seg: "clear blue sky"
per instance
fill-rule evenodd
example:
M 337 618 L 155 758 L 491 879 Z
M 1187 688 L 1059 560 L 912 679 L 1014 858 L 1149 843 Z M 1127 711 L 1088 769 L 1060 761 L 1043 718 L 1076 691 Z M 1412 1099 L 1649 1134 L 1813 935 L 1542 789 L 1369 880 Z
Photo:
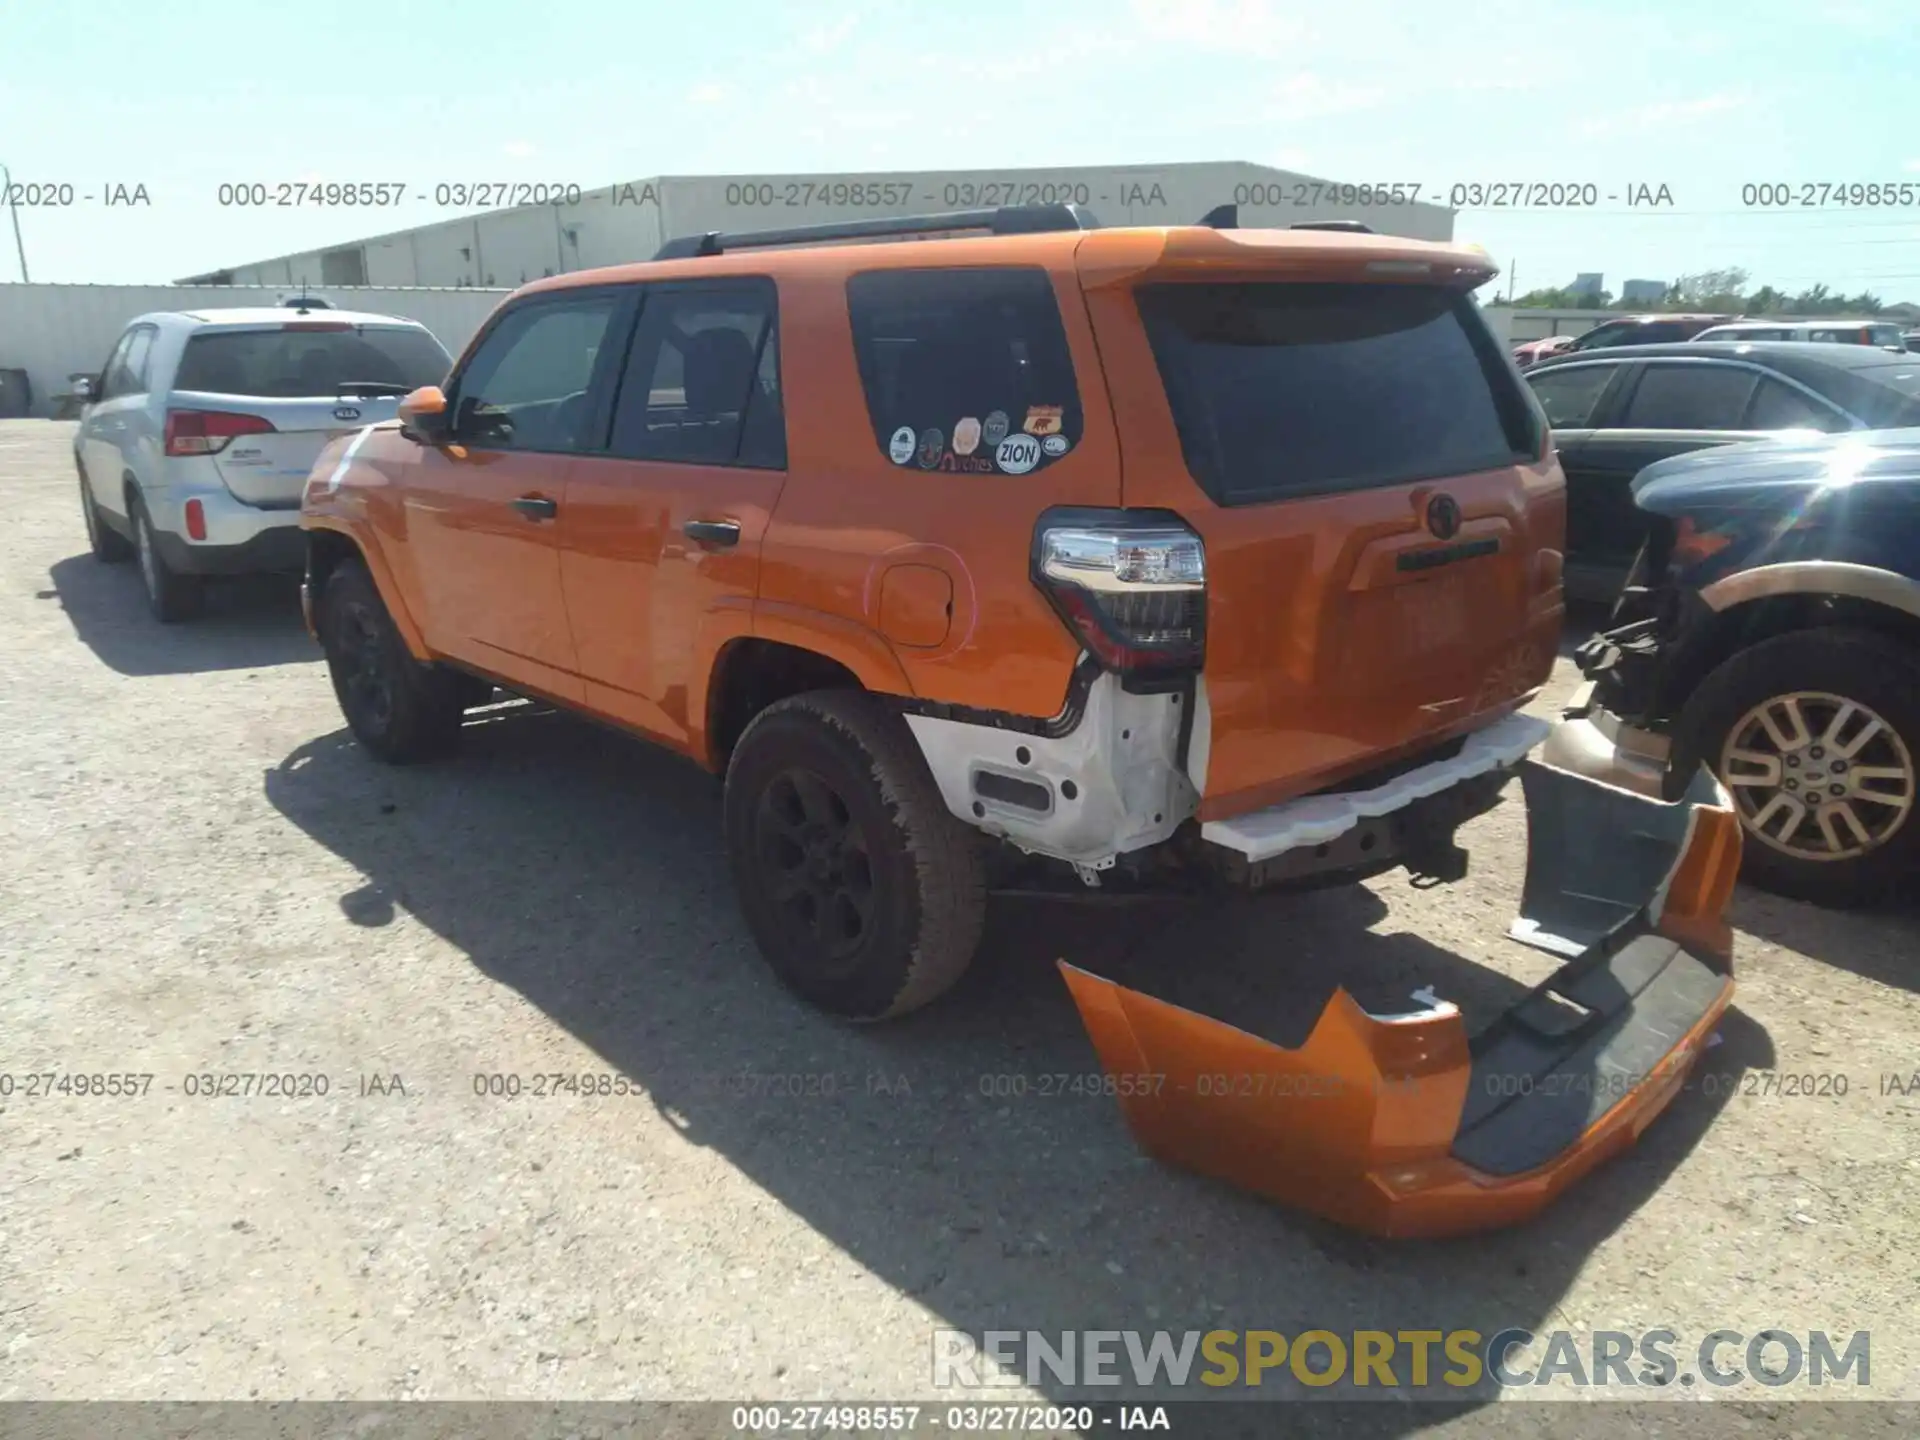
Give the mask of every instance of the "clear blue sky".
M 21 210 L 33 280 L 150 282 L 443 219 L 456 212 L 413 204 L 382 212 L 233 210 L 215 203 L 223 180 L 547 180 L 592 186 L 655 175 L 1083 165 L 1241 159 L 1351 182 L 1594 181 L 1605 195 L 1642 183 L 1671 190 L 1668 210 L 1463 212 L 1455 234 L 1485 244 L 1525 290 L 1601 270 L 1608 283 L 1735 265 L 1788 290 L 1814 283 L 1920 301 L 1920 207 L 1761 213 L 1742 206 L 1743 183 L 1920 182 L 1920 17 L 1911 0 L 1589 0 L 1491 0 L 1448 8 L 1362 0 L 1306 5 L 1240 0 L 975 0 L 971 3 L 563 0 L 513 4 L 403 0 L 372 6 L 132 0 L 0 0 L 0 157 L 18 182 L 72 182 L 84 194 L 144 184 L 151 206 Z M 19 278 L 9 230 L 0 227 L 0 281 Z

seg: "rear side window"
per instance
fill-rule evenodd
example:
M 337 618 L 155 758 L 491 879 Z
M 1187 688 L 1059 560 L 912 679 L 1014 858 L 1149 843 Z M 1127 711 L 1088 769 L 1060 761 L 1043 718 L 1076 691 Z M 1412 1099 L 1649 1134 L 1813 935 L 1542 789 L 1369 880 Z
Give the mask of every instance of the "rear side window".
M 626 458 L 692 464 L 785 468 L 786 448 L 779 379 L 775 286 L 768 280 L 741 280 L 690 289 L 657 289 L 648 293 L 631 344 L 614 416 L 612 452 Z
M 1540 452 L 1539 415 L 1467 296 L 1435 287 L 1367 284 L 1169 283 L 1138 287 L 1136 295 L 1191 474 L 1218 504 L 1234 504 L 1393 484 L 1530 462 Z
M 1636 343 L 1649 344 L 1685 341 L 1698 334 L 1705 327 L 1696 322 L 1676 321 L 1656 322 L 1641 323 L 1638 327 L 1638 333 L 1633 337 Z
M 1771 379 L 1762 379 L 1745 422 L 1745 428 L 1756 430 L 1811 429 L 1825 432 L 1838 432 L 1850 428 L 1848 422 L 1833 410 L 1815 401 L 1797 389 Z
M 1557 429 L 1579 428 L 1588 425 L 1599 399 L 1621 367 L 1611 363 L 1595 363 L 1542 372 L 1529 376 L 1528 380 L 1547 417 L 1550 426 Z
M 1068 344 L 1050 277 L 1039 267 L 868 271 L 848 279 L 848 304 L 856 352 L 876 442 L 896 465 L 963 473 L 1026 474 L 1070 452 L 1082 435 L 1082 416 Z
M 1920 359 L 1906 362 L 1889 357 L 1889 364 L 1864 366 L 1851 370 L 1848 377 L 1852 383 L 1847 394 L 1836 393 L 1835 397 L 1870 427 L 1904 427 L 1920 425 Z
M 102 399 L 146 393 L 149 381 L 148 373 L 152 342 L 156 332 L 152 326 L 141 326 L 132 330 L 116 352 L 109 366 Z
M 1637 322 L 1606 322 L 1579 336 L 1570 348 L 1580 350 L 1607 348 L 1628 343 L 1636 338 Z
M 1649 365 L 1640 378 L 1619 425 L 1622 429 L 1739 430 L 1758 377 L 1753 371 L 1737 366 L 1698 362 Z
M 254 397 L 330 397 L 352 381 L 411 387 L 440 384 L 452 364 L 446 351 L 428 331 L 415 328 L 348 327 L 336 329 L 283 329 L 250 331 L 201 331 L 188 339 L 174 383 L 174 389 Z

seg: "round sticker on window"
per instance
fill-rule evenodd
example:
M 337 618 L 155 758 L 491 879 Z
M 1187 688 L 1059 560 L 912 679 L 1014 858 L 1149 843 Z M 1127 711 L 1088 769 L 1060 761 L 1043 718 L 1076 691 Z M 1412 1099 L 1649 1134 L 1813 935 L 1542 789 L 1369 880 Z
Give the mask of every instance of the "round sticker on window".
M 917 443 L 915 431 L 910 426 L 902 426 L 892 434 L 888 447 L 889 457 L 895 465 L 906 465 L 913 457 Z
M 1047 435 L 1041 441 L 1043 452 L 1050 456 L 1058 456 L 1065 453 L 1069 448 L 1069 442 L 1066 435 L 1056 433 Z
M 959 456 L 969 456 L 978 448 L 982 433 L 982 427 L 978 419 L 971 417 L 966 417 L 959 420 L 954 427 L 951 443 L 952 451 Z
M 1032 470 L 1039 464 L 1041 456 L 1041 442 L 1031 434 L 1021 433 L 1007 436 L 996 449 L 995 461 L 1001 471 L 1011 474 L 1023 474 Z
M 989 413 L 983 422 L 981 439 L 988 448 L 996 448 L 1007 435 L 1011 427 L 1008 415 L 1004 411 L 996 410 Z
M 939 465 L 944 449 L 944 435 L 939 429 L 930 427 L 920 432 L 918 440 L 918 463 L 920 468 L 931 470 Z

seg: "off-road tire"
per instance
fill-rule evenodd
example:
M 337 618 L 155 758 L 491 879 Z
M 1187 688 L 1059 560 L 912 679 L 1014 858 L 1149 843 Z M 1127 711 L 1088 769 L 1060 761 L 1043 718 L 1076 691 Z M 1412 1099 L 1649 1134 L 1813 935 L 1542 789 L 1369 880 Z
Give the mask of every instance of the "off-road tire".
M 109 564 L 123 563 L 133 558 L 135 551 L 132 542 L 102 519 L 97 503 L 92 494 L 84 468 L 78 468 L 79 493 L 90 551 L 97 561 Z
M 1820 627 L 1781 634 L 1742 650 L 1707 675 L 1685 705 L 1674 732 L 1674 778 L 1695 774 L 1702 761 L 1717 769 L 1727 736 L 1741 718 L 1773 696 L 1819 691 L 1869 707 L 1898 734 L 1909 756 L 1920 761 L 1920 659 L 1911 647 L 1874 632 L 1837 627 Z M 1897 880 L 1920 865 L 1920 804 L 1914 805 L 1901 824 L 1873 848 L 1854 858 L 1826 861 L 1795 858 L 1746 833 L 1743 837 L 1741 877 L 1772 892 L 1838 909 L 1866 904 L 1882 896 Z
M 205 585 L 201 576 L 176 572 L 168 566 L 157 545 L 151 519 L 141 498 L 136 492 L 129 498 L 129 517 L 136 534 L 134 547 L 150 612 L 162 623 L 172 623 L 198 617 L 204 609 Z
M 317 615 L 317 627 L 337 699 L 353 735 L 372 755 L 390 764 L 414 763 L 448 754 L 458 742 L 464 706 L 460 675 L 418 661 L 410 654 L 367 569 L 358 560 L 338 564 L 327 577 Z
M 777 702 L 754 718 L 734 748 L 725 779 L 725 835 L 743 911 L 760 950 L 778 977 L 799 996 L 828 1012 L 853 1021 L 887 1020 L 928 1004 L 958 981 L 975 954 L 984 921 L 986 898 L 978 836 L 949 812 L 905 721 L 872 695 L 852 690 L 811 692 Z M 797 773 L 823 781 L 845 815 L 845 833 L 859 833 L 861 861 L 848 863 L 868 876 L 872 918 L 862 927 L 853 952 L 835 963 L 805 916 L 776 898 L 779 856 L 790 852 L 785 839 L 768 838 L 783 822 L 762 809 L 799 796 L 790 781 Z

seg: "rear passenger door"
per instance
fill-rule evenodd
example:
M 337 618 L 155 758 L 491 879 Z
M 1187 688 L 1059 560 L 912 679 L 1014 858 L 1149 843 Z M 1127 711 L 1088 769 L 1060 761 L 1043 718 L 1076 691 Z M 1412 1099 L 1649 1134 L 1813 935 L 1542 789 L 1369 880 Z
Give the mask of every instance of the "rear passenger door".
M 645 285 L 619 376 L 608 443 L 600 453 L 577 460 L 570 472 L 559 525 L 562 581 L 588 707 L 680 746 L 693 727 L 688 711 L 703 617 L 730 604 L 750 605 L 758 590 L 760 543 L 788 472 L 781 384 L 777 289 L 768 276 Z
M 1677 357 L 1638 361 L 1582 446 L 1580 469 L 1584 492 L 1577 507 L 1569 501 L 1568 592 L 1578 598 L 1605 598 L 1613 593 L 1645 539 L 1646 525 L 1632 498 L 1631 482 L 1642 469 L 1659 460 L 1710 446 L 1755 438 L 1743 428 L 1762 373 L 1755 367 L 1738 363 Z M 1595 583 L 1600 593 L 1580 593 Z
M 82 425 L 82 450 L 89 482 L 100 505 L 118 517 L 126 514 L 122 476 L 129 472 L 143 483 L 154 483 L 151 427 L 146 416 L 149 360 L 157 327 L 145 324 L 133 326 L 116 346 L 102 373 L 100 395 L 88 410 Z

